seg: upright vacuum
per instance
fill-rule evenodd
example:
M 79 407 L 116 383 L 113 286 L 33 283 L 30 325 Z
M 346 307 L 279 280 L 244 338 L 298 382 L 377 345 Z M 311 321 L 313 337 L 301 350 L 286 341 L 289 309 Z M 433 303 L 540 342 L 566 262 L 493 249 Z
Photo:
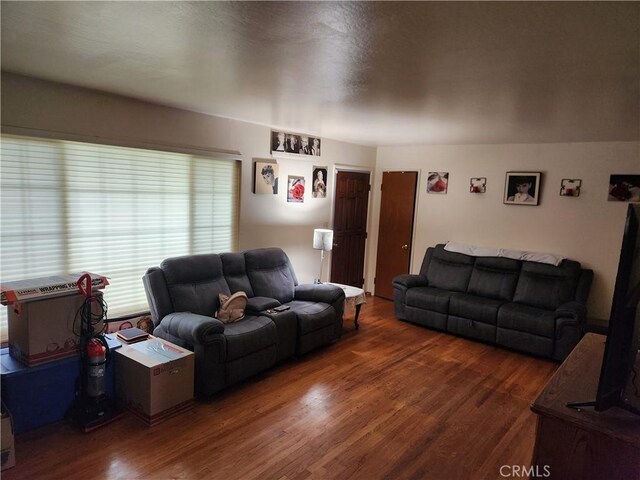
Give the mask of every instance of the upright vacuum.
M 79 290 L 85 299 L 80 312 L 80 370 L 76 384 L 75 399 L 66 416 L 70 421 L 77 425 L 85 432 L 91 431 L 115 420 L 121 416 L 122 412 L 106 394 L 106 368 L 110 361 L 110 350 L 105 337 L 101 331 L 96 332 L 94 326 L 104 319 L 106 309 L 101 296 L 93 295 L 90 274 L 83 274 L 77 282 Z M 92 304 L 97 304 L 98 308 L 94 309 L 100 313 L 93 313 Z

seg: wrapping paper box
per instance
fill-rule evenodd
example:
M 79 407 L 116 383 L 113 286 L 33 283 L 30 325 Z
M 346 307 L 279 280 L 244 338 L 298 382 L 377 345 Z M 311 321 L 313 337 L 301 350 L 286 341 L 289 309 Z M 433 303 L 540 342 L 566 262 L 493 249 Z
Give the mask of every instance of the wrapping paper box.
M 85 298 L 78 293 L 69 293 L 63 296 L 14 303 L 8 307 L 8 323 L 9 349 L 12 356 L 28 366 L 33 366 L 71 356 L 77 356 L 79 347 L 77 334 L 80 329 L 80 321 L 79 314 Z M 97 302 L 92 302 L 92 310 L 94 314 L 100 314 L 100 309 Z M 94 327 L 99 330 L 103 324 L 100 323 Z M 97 292 L 96 296 L 102 297 L 102 292 Z M 74 332 L 74 321 L 76 325 Z
M 64 275 L 45 277 L 8 282 L 0 284 L 0 303 L 4 305 L 11 305 L 16 302 L 20 302 L 37 299 L 41 299 L 64 295 L 74 294 L 78 292 L 77 282 L 82 275 L 89 274 L 91 278 L 92 290 L 101 289 L 109 284 L 107 277 L 87 272 L 81 272 Z

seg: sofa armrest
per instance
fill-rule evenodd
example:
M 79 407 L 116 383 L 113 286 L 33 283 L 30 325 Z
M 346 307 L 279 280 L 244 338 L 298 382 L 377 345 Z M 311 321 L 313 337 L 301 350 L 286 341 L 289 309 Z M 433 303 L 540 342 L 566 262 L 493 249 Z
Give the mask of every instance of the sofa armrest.
M 302 284 L 295 287 L 294 299 L 302 301 L 322 302 L 331 305 L 335 311 L 334 334 L 334 339 L 338 339 L 342 334 L 342 322 L 344 310 L 345 298 L 345 293 L 342 287 L 330 284 Z
M 226 344 L 224 333 L 225 325 L 219 320 L 214 318 L 187 312 L 177 312 L 166 315 L 154 331 L 154 335 L 193 351 L 195 355 L 195 361 L 194 384 L 196 392 L 200 395 L 209 396 L 222 389 L 226 386 L 225 372 Z
M 258 296 L 249 298 L 246 307 L 246 312 L 250 313 L 259 314 L 265 310 L 273 308 L 282 304 L 279 301 L 275 299 L 267 297 L 260 297 Z
M 338 301 L 344 300 L 345 296 L 344 290 L 340 287 L 329 284 L 302 284 L 295 287 L 294 299 L 304 301 L 322 302 L 330 304 L 333 304 Z
M 426 278 L 420 275 L 410 274 L 403 274 L 397 276 L 393 278 L 393 286 L 408 288 L 428 286 L 428 282 Z
M 394 312 L 397 318 L 401 320 L 407 320 L 406 305 L 406 294 L 408 289 L 415 287 L 421 287 L 428 286 L 428 282 L 425 276 L 412 274 L 402 274 L 393 278 L 392 284 L 393 288 Z
M 187 344 L 194 345 L 206 345 L 218 341 L 217 336 L 223 334 L 225 326 L 220 320 L 214 318 L 196 314 L 189 312 L 177 312 L 169 314 L 162 319 L 161 323 L 156 329 L 175 338 L 179 338 Z
M 560 306 L 554 311 L 555 325 L 555 334 L 554 351 L 552 357 L 558 361 L 563 361 L 578 343 L 584 334 L 584 326 L 586 319 L 586 308 L 584 304 L 575 301 L 571 301 Z
M 556 325 L 571 322 L 578 324 L 583 323 L 586 318 L 586 308 L 584 304 L 574 301 L 570 301 L 559 306 L 554 312 L 554 316 L 556 320 Z
M 586 304 L 593 279 L 593 270 L 589 269 L 582 269 L 581 274 L 578 280 L 578 284 L 576 289 L 576 293 L 575 300 L 584 304 Z

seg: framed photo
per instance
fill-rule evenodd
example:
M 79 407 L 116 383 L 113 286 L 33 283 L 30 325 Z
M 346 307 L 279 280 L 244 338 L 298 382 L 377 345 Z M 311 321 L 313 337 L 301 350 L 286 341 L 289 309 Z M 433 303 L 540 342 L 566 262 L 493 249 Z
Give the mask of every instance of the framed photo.
M 470 181 L 470 193 L 485 193 L 486 191 L 486 177 L 480 177 L 478 178 L 471 178 Z
M 271 194 L 278 195 L 278 179 L 279 167 L 277 163 L 256 161 L 254 164 L 254 194 Z
M 580 195 L 581 179 L 562 179 L 561 182 L 560 196 L 578 197 Z
M 429 172 L 427 179 L 427 193 L 432 194 L 445 194 L 447 193 L 449 173 L 447 172 Z
M 285 152 L 289 153 L 298 154 L 300 153 L 300 145 L 301 141 L 299 135 L 291 134 L 286 134 Z
M 539 203 L 541 180 L 541 172 L 507 172 L 506 175 L 504 197 L 504 204 L 537 206 Z
M 271 131 L 271 152 L 285 152 L 285 133 L 278 131 Z
M 304 203 L 305 181 L 304 177 L 298 176 L 293 176 L 289 175 L 288 178 L 288 183 L 287 202 L 294 203 Z
M 608 200 L 611 201 L 634 202 L 640 202 L 640 175 L 630 175 L 616 174 L 610 176 Z
M 317 137 L 312 137 L 308 135 L 271 130 L 271 153 L 283 153 L 304 156 L 321 156 L 321 139 Z
M 314 166 L 313 169 L 312 198 L 326 198 L 327 190 L 328 179 L 327 174 L 328 168 L 325 166 Z

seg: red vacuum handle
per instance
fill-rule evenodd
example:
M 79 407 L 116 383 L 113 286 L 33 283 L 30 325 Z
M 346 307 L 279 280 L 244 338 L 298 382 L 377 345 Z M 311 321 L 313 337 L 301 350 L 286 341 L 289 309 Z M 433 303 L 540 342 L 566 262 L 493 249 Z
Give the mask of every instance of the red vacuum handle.
M 90 275 L 85 273 L 77 280 L 77 285 L 80 291 L 85 298 L 90 298 L 92 293 L 92 286 L 91 279 Z

